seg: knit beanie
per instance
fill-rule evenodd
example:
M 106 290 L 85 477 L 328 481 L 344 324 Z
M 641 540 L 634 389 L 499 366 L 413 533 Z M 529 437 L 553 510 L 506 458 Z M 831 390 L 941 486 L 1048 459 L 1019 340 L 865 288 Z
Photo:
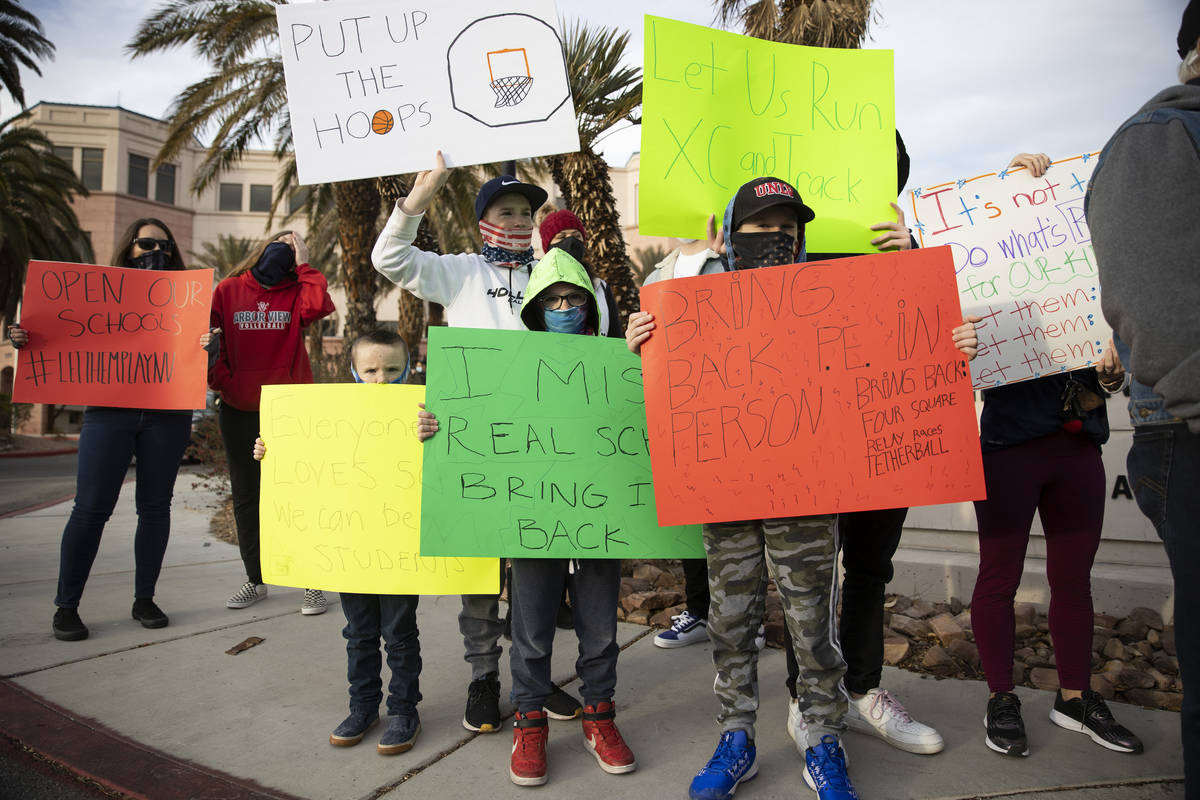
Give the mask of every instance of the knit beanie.
M 575 214 L 568 210 L 562 209 L 549 214 L 544 218 L 539 227 L 543 252 L 548 252 L 552 239 L 561 231 L 571 229 L 579 230 L 586 242 L 586 231 L 582 223 Z

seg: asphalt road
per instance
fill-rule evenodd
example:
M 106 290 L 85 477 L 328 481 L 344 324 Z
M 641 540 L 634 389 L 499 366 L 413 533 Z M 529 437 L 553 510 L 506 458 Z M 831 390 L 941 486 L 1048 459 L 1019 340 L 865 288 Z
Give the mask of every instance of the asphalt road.
M 63 499 L 74 494 L 77 463 L 77 453 L 60 455 L 0 458 L 0 515 L 48 501 Z

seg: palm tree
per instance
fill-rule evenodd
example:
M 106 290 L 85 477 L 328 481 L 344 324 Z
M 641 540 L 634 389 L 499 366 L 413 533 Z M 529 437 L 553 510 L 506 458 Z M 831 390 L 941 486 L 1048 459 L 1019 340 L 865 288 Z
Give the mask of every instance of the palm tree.
M 658 263 L 665 259 L 671 251 L 666 247 L 656 244 L 635 248 L 635 263 L 634 267 L 635 275 L 640 282 L 644 282 Z
M 866 35 L 873 0 L 714 0 L 720 22 L 727 27 L 737 22 L 745 35 L 777 42 L 820 47 L 859 48 Z
M 0 0 L 0 84 L 22 107 L 26 107 L 25 96 L 19 72 L 21 65 L 40 76 L 41 72 L 36 59 L 53 59 L 55 47 L 42 33 L 42 27 L 37 17 L 21 7 L 17 0 Z
M 621 121 L 639 122 L 637 111 L 641 104 L 642 82 L 639 68 L 621 66 L 630 35 L 617 29 L 595 28 L 576 22 L 563 32 L 567 69 L 579 127 L 580 149 L 577 153 L 548 156 L 550 170 L 568 205 L 588 230 L 588 259 L 598 275 L 608 283 L 613 292 L 623 327 L 629 314 L 638 308 L 638 293 L 625 244 L 607 164 L 594 150 L 598 137 Z
M 13 320 L 21 299 L 26 267 L 30 259 L 91 263 L 94 258 L 90 241 L 82 229 L 70 204 L 74 196 L 89 194 L 68 163 L 53 154 L 50 140 L 42 133 L 29 127 L 21 127 L 16 124 L 28 118 L 29 114 L 23 113 L 0 124 L 0 302 L 5 320 Z
M 211 144 L 196 171 L 191 189 L 197 193 L 213 183 L 223 171 L 235 164 L 253 141 L 273 133 L 275 154 L 284 161 L 273 207 L 291 190 L 295 169 L 284 73 L 279 51 L 275 3 L 268 0 L 170 0 L 142 21 L 125 50 L 134 58 L 188 44 L 213 67 L 210 75 L 184 88 L 174 100 L 169 114 L 167 138 L 155 162 L 168 162 L 200 135 L 215 126 Z M 344 334 L 351 338 L 376 326 L 374 302 L 376 277 L 369 255 L 376 236 L 380 197 L 374 180 L 357 180 L 331 184 L 341 255 L 340 279 L 348 300 Z
M 219 279 L 227 276 L 253 253 L 256 243 L 253 239 L 218 233 L 217 242 L 205 242 L 200 251 L 190 253 L 192 268 L 211 268 Z

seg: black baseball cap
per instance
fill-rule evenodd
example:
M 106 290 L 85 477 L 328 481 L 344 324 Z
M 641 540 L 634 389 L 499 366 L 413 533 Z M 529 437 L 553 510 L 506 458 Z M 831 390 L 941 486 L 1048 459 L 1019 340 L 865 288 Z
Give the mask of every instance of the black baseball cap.
M 483 184 L 477 196 L 475 203 L 476 218 L 481 220 L 488 207 L 497 196 L 512 193 L 519 194 L 527 198 L 531 207 L 531 212 L 536 212 L 546 201 L 548 197 L 547 192 L 538 186 L 521 182 L 511 175 L 502 175 Z
M 1177 38 L 1178 55 L 1182 60 L 1195 45 L 1200 35 L 1200 0 L 1191 0 L 1185 9 L 1182 17 L 1181 26 Z
M 742 185 L 735 196 L 731 223 L 734 230 L 749 217 L 767 208 L 778 206 L 786 206 L 796 213 L 799 223 L 803 224 L 812 221 L 815 217 L 815 212 L 803 202 L 797 190 L 785 181 L 770 176 L 756 179 Z

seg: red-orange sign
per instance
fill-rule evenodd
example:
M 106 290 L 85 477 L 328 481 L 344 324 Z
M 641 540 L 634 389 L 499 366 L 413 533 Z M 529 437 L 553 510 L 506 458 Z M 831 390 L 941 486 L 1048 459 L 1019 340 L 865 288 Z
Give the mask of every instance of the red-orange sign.
M 642 288 L 642 306 L 655 315 L 657 328 L 642 350 L 653 479 L 660 525 L 767 518 L 932 504 L 983 498 L 984 482 L 970 375 L 965 359 L 952 344 L 951 330 L 961 322 L 952 257 L 947 247 L 671 280 Z
M 67 263 L 30 261 L 21 312 L 21 326 L 29 331 L 29 343 L 19 351 L 13 399 L 19 402 L 167 409 L 203 408 L 205 404 L 207 354 L 199 347 L 199 338 L 207 330 L 213 277 L 212 270 L 153 271 Z

